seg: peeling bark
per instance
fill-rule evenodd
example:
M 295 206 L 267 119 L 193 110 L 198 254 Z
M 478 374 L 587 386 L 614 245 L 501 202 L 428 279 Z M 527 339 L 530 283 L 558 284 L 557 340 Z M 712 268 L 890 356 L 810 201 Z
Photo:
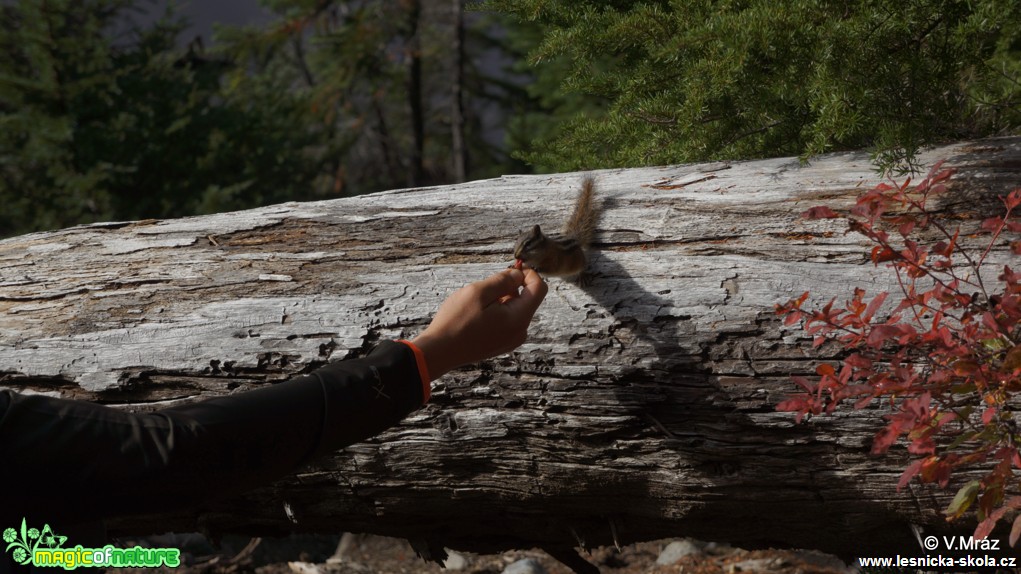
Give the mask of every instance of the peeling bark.
M 847 298 L 855 284 L 874 292 L 895 288 L 888 270 L 866 263 L 866 241 L 837 220 L 807 221 L 797 215 L 815 204 L 846 210 L 858 194 L 879 181 L 864 153 L 824 155 L 803 166 L 793 158 L 596 172 L 606 210 L 593 259 L 595 278 L 584 288 L 554 280 L 525 345 L 509 355 L 459 370 L 435 382 L 432 402 L 395 429 L 324 459 L 279 483 L 196 509 L 123 519 L 111 525 L 114 532 L 182 530 L 277 532 L 292 530 L 377 532 L 467 550 L 612 544 L 683 535 L 742 544 L 811 547 L 842 554 L 916 548 L 907 522 L 941 530 L 948 493 L 915 487 L 894 492 L 906 454 L 873 458 L 867 454 L 882 411 L 851 411 L 798 425 L 773 407 L 794 388 L 788 375 L 808 372 L 838 349 L 812 350 L 800 331 L 782 329 L 772 306 L 809 289 L 815 301 Z M 516 232 L 536 222 L 556 228 L 569 211 L 581 176 L 522 176 L 174 220 L 106 223 L 0 241 L 0 382 L 4 387 L 96 401 L 130 409 L 152 409 L 270 384 L 334 360 L 362 355 L 380 339 L 414 336 L 449 292 L 507 266 Z M 998 208 L 995 196 L 1021 184 L 1021 138 L 942 146 L 920 155 L 927 164 L 944 158 L 959 170 L 942 205 L 968 229 Z M 993 266 L 1010 257 L 1003 246 L 992 253 Z

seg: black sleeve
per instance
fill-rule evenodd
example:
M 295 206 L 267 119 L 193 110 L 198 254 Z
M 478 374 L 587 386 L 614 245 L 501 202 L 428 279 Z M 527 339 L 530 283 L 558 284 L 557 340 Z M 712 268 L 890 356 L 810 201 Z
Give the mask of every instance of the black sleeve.
M 333 363 L 309 374 L 269 387 L 149 413 L 132 413 L 92 403 L 0 391 L 0 485 L 7 486 L 5 508 L 20 519 L 20 514 L 90 520 L 125 513 L 143 513 L 191 506 L 204 499 L 239 492 L 286 475 L 315 456 L 366 439 L 394 425 L 422 404 L 425 394 L 413 350 L 404 344 L 384 341 L 365 358 Z

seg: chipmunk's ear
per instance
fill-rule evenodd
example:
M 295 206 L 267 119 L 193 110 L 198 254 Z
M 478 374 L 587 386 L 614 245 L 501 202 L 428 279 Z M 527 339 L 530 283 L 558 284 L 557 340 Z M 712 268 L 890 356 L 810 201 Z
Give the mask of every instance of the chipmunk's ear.
M 532 233 L 535 235 L 541 235 L 542 233 L 539 225 L 538 224 L 533 226 Z

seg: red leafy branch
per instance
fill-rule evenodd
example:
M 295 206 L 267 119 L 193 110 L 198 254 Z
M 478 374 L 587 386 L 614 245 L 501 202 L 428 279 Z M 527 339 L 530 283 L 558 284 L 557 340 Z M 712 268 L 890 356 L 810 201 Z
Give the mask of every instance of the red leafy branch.
M 833 299 L 817 311 L 804 309 L 809 292 L 776 307 L 788 327 L 802 322 L 816 347 L 832 340 L 850 352 L 840 365 L 819 364 L 814 380 L 797 375 L 792 379 L 802 391 L 779 403 L 778 410 L 794 412 L 799 422 L 807 416 L 829 413 L 849 402 L 858 410 L 882 399 L 892 411 L 874 438 L 872 453 L 883 454 L 904 437 L 908 452 L 919 457 L 904 470 L 898 484 L 898 490 L 914 479 L 946 487 L 957 470 L 977 467 L 988 470 L 982 478 L 965 483 L 946 510 L 948 520 L 957 519 L 974 506 L 979 522 L 974 536 L 984 538 L 1007 514 L 1016 514 L 1010 536 L 1011 546 L 1021 537 L 1021 497 L 1007 497 L 1009 489 L 1016 486 L 1015 471 L 1021 468 L 1021 440 L 1010 401 L 1021 386 L 1021 274 L 1004 265 L 993 293 L 982 276 L 991 271 L 986 259 L 1005 233 L 1021 233 L 1021 224 L 1014 216 L 1021 203 L 1021 188 L 1001 197 L 1005 214 L 982 221 L 979 232 L 989 236 L 980 254 L 961 248 L 961 227 L 950 228 L 928 208 L 934 196 L 945 193 L 953 172 L 937 163 L 921 183 L 881 184 L 862 195 L 848 214 L 842 215 L 825 206 L 813 207 L 801 215 L 811 219 L 845 218 L 851 229 L 867 237 L 874 245 L 868 254 L 874 265 L 885 264 L 894 271 L 899 289 L 892 310 L 886 305 L 891 293 L 881 292 L 868 299 L 864 290 L 856 287 L 850 300 L 837 307 Z M 930 245 L 917 237 L 927 230 L 935 230 L 938 240 Z M 1021 255 L 1021 240 L 1009 243 L 1012 254 Z

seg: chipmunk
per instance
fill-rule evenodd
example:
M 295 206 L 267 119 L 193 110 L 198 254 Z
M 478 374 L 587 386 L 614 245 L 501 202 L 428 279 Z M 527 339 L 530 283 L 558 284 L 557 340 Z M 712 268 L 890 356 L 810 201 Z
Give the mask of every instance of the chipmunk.
M 520 235 L 515 245 L 514 256 L 519 261 L 543 275 L 565 277 L 580 283 L 584 281 L 584 273 L 587 263 L 586 253 L 590 246 L 602 212 L 601 207 L 595 198 L 595 184 L 593 178 L 587 176 L 583 181 L 572 214 L 565 224 L 562 233 L 558 234 L 545 235 L 538 224 Z

